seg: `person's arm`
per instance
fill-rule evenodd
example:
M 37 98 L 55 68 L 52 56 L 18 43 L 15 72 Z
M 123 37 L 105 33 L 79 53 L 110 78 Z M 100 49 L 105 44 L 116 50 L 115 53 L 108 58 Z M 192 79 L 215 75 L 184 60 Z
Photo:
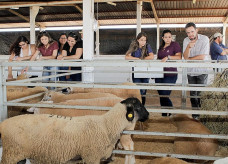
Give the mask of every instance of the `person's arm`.
M 191 49 L 192 48 L 195 46 L 196 40 L 192 40 L 194 41 L 190 41 L 188 45 L 187 45 L 185 50 L 183 54 L 185 60 L 190 60 L 190 57 L 189 57 Z M 192 60 L 194 60 L 193 58 Z
M 30 61 L 34 61 L 40 52 L 41 51 L 37 50 L 35 52 L 30 59 Z M 26 68 L 21 71 L 26 72 L 27 72 L 29 68 L 29 66 L 26 67 Z
M 77 48 L 76 51 L 75 55 L 67 56 L 63 56 L 64 61 L 65 60 L 76 59 L 80 59 L 82 55 L 83 51 L 83 48 Z
M 228 49 L 224 48 L 222 48 L 223 51 L 219 54 L 223 55 L 228 55 Z
M 57 60 L 63 60 L 63 57 L 67 56 L 67 51 L 66 50 L 62 50 L 62 51 L 61 55 L 58 55 Z
M 181 52 L 176 53 L 174 56 L 165 57 L 160 61 L 162 62 L 166 62 L 168 60 L 181 60 Z
M 130 52 L 129 54 L 126 54 L 125 57 L 126 60 L 139 60 L 140 58 L 135 57 L 131 56 Z
M 57 49 L 53 50 L 53 51 L 51 56 L 42 56 L 41 55 L 40 60 L 47 60 L 52 59 L 56 59 L 57 53 L 58 53 L 58 49 Z
M 8 68 L 8 79 L 13 79 L 12 71 L 12 67 L 10 65 Z M 10 56 L 8 61 L 11 62 L 12 62 L 15 56 L 15 53 L 12 53 Z
M 148 60 L 153 60 L 154 59 L 154 55 L 151 51 L 148 56 L 143 59 Z

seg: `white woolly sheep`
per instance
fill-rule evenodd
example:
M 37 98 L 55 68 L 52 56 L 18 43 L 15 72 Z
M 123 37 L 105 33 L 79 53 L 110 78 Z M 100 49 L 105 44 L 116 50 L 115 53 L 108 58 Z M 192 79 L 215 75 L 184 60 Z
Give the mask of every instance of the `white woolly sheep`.
M 58 92 L 50 91 L 46 93 L 43 99 L 43 101 L 53 101 L 53 103 L 57 103 L 64 102 L 68 100 L 83 99 L 90 99 L 102 97 L 117 97 L 116 95 L 108 93 L 91 92 L 89 93 L 77 93 L 69 94 L 65 94 Z
M 44 115 L 22 115 L 7 119 L 0 124 L 0 130 L 2 138 L 3 154 L 1 164 L 14 164 L 26 158 L 30 158 L 38 162 L 57 164 L 66 162 L 79 155 L 82 157 L 87 164 L 99 164 L 101 159 L 107 159 L 112 153 L 112 151 L 123 130 L 131 129 L 132 126 L 135 126 L 136 121 L 144 121 L 148 119 L 149 113 L 137 98 L 129 98 L 117 104 L 112 109 L 103 115 L 97 116 L 67 117 L 43 114 Z
M 180 154 L 202 155 L 214 156 L 218 146 L 217 144 L 217 140 L 215 139 L 195 138 L 189 138 L 177 137 L 174 142 L 174 149 L 175 153 Z M 178 114 L 173 116 L 172 116 L 171 120 L 174 121 L 174 124 L 177 128 L 177 132 L 184 133 L 204 134 L 212 134 L 212 132 L 203 125 L 203 124 L 187 115 L 183 114 Z
M 30 112 L 34 112 L 34 114 L 51 114 L 65 116 L 72 117 L 90 115 L 100 115 L 105 113 L 108 111 L 101 110 L 97 110 L 83 109 L 85 110 L 79 109 L 51 108 L 35 108 L 33 107 L 28 110 Z M 103 97 L 91 99 L 85 99 L 69 100 L 65 102 L 58 103 L 58 104 L 65 105 L 72 105 L 91 106 L 99 106 L 112 107 L 116 104 L 122 101 L 123 99 L 120 98 L 115 96 L 116 97 Z M 120 143 L 122 147 L 126 150 L 134 150 L 134 143 L 130 135 L 122 135 L 120 139 Z M 125 158 L 125 164 L 130 164 L 135 163 L 135 159 L 134 155 L 126 155 Z M 133 125 L 131 129 L 128 130 L 134 130 L 135 127 Z M 82 95 L 86 94 L 87 96 L 87 93 L 82 93 Z M 106 94 L 107 96 L 107 93 L 103 93 Z
M 161 158 L 157 158 L 151 161 L 150 160 L 150 164 L 188 164 L 188 163 L 182 160 L 175 158 L 167 157 L 163 157 Z
M 142 103 L 141 99 L 142 100 L 141 96 L 140 91 L 139 89 L 126 89 L 110 88 L 79 88 L 75 87 L 73 88 L 69 88 L 69 92 L 72 93 L 84 93 L 93 92 L 106 93 L 110 93 L 122 98 L 125 99 L 129 97 L 134 97 L 138 98 Z M 126 82 L 121 85 L 137 85 L 135 84 L 130 82 Z
M 64 116 L 71 117 L 81 116 L 90 115 L 100 115 L 105 113 L 108 111 L 100 110 L 90 110 L 93 108 L 91 107 L 91 109 L 79 109 L 61 108 L 35 108 L 33 107 L 27 110 L 30 112 L 34 112 L 34 114 L 51 114 Z M 61 105 L 72 105 L 89 106 L 95 106 L 108 107 L 112 107 L 116 104 L 122 101 L 124 99 L 117 97 L 99 97 L 101 98 L 87 99 L 83 99 L 69 100 L 65 102 L 56 103 L 56 104 Z

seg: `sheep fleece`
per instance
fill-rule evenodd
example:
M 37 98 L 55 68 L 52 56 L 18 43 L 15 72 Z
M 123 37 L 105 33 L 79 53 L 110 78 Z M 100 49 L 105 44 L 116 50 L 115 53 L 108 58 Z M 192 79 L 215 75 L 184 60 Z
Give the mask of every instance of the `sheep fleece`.
M 99 163 L 101 158 L 108 158 L 111 154 L 116 142 L 120 137 L 120 133 L 126 128 L 132 125 L 132 122 L 127 121 L 126 116 L 126 106 L 118 103 L 115 107 L 116 109 L 103 115 L 99 116 L 66 117 L 64 116 L 51 115 L 47 114 L 37 115 L 23 115 L 7 119 L 0 124 L 0 129 L 2 137 L 3 155 L 1 163 L 4 164 L 8 164 L 15 163 L 22 159 L 29 158 L 45 163 L 57 164 L 58 163 L 63 163 L 73 158 L 77 155 L 79 155 L 84 159 L 86 163 Z

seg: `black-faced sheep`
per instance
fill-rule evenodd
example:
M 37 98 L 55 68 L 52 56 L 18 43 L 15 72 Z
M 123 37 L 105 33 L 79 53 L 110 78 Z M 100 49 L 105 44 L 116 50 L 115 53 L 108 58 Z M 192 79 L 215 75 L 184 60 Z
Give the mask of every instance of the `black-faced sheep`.
M 129 129 L 133 126 L 135 126 L 136 121 L 144 121 L 148 119 L 149 113 L 137 98 L 129 98 L 117 104 L 112 109 L 103 115 L 97 116 L 67 117 L 43 114 L 44 115 L 22 115 L 7 119 L 0 124 L 0 129 L 2 140 L 3 149 L 2 164 L 14 164 L 26 158 L 30 158 L 40 162 L 56 164 L 63 163 L 79 155 L 82 157 L 87 164 L 99 164 L 101 159 L 107 159 L 112 153 L 112 151 L 123 130 Z
M 182 154 L 201 155 L 214 156 L 218 146 L 217 144 L 217 140 L 216 139 L 196 138 L 177 137 L 174 142 L 174 152 L 178 154 Z M 203 124 L 187 115 L 182 114 L 178 114 L 171 117 L 171 121 L 174 121 L 174 124 L 177 128 L 177 132 L 182 133 L 204 134 L 212 134 L 212 132 L 203 125 Z

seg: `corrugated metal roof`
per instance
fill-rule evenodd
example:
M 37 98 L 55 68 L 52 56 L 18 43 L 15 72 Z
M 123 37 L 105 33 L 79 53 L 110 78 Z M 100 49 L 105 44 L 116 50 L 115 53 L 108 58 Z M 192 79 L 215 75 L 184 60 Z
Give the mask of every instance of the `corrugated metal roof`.
M 185 23 L 191 21 L 197 23 L 222 23 L 226 18 L 228 14 L 228 0 L 196 0 L 196 4 L 193 4 L 192 0 L 153 0 L 155 8 L 158 18 L 160 18 L 161 23 Z M 76 6 L 82 9 L 83 5 L 77 0 L 74 5 L 71 0 L 69 4 L 65 4 L 57 5 L 56 2 L 69 2 L 67 1 L 39 1 L 33 2 L 28 0 L 24 1 L 11 1 L 9 0 L 4 2 L 0 0 L 0 25 L 7 23 L 10 27 L 10 24 L 17 23 L 19 27 L 22 23 L 26 23 L 27 21 L 9 11 L 9 7 L 6 5 L 13 4 L 11 5 L 24 4 L 17 10 L 11 9 L 19 14 L 29 18 L 29 7 L 25 7 L 32 4 L 37 3 L 49 2 L 50 3 L 55 2 L 55 4 L 47 6 L 41 6 L 38 14 L 36 18 L 36 22 L 41 22 L 47 24 L 52 24 L 48 22 L 53 22 L 52 25 L 53 27 L 55 24 L 64 25 L 68 24 L 63 22 L 77 21 L 78 23 L 73 24 L 81 24 L 82 20 L 82 13 L 74 6 Z M 121 2 L 121 0 L 114 0 L 115 6 L 104 2 L 109 0 L 99 0 L 98 4 L 95 0 L 94 7 L 94 12 L 95 18 L 99 20 L 100 23 L 105 24 L 136 24 L 136 12 L 137 4 L 136 0 Z M 150 0 L 144 0 L 142 7 L 142 23 L 156 23 L 150 2 L 147 2 Z

